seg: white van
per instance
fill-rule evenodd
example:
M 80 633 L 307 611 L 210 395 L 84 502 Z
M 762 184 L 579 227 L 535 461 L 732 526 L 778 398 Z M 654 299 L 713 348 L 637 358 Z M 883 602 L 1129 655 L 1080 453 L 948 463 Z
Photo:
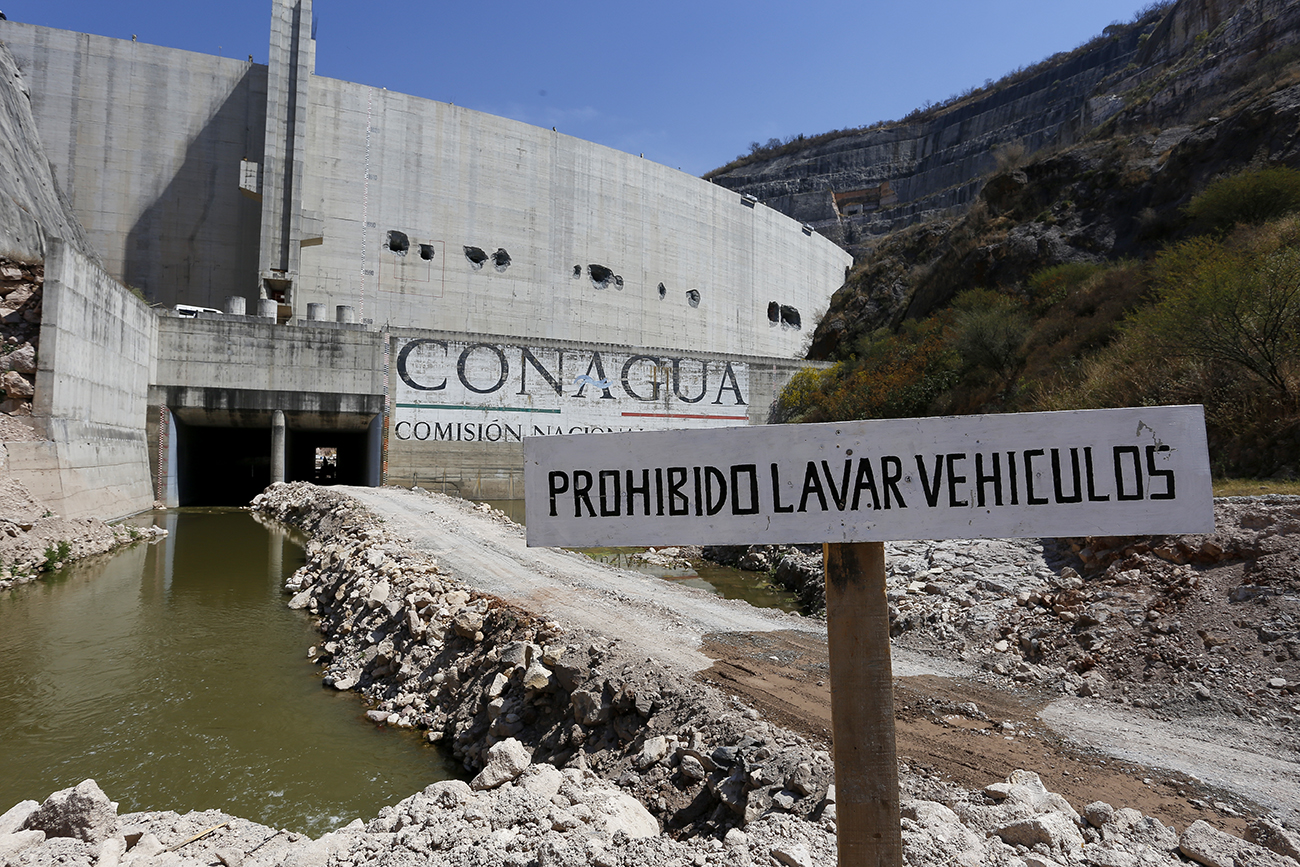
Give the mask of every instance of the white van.
M 222 314 L 222 311 L 217 309 L 183 304 L 178 304 L 174 306 L 174 311 L 180 316 L 184 318 L 196 318 L 201 313 L 207 313 Z

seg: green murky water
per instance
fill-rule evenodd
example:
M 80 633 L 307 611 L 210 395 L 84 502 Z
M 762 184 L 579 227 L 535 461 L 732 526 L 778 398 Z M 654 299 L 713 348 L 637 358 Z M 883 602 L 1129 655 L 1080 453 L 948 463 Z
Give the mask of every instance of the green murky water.
M 281 588 L 285 578 L 304 562 L 301 545 L 282 530 L 269 529 L 241 510 L 185 509 L 140 516 L 134 522 L 167 526 L 171 535 L 155 545 L 142 544 L 64 570 L 45 581 L 0 594 L 0 813 L 22 799 L 42 800 L 52 792 L 92 777 L 120 806 L 119 811 L 218 809 L 271 826 L 317 835 L 359 817 L 369 820 L 382 807 L 457 773 L 455 766 L 413 732 L 382 730 L 366 721 L 360 697 L 323 688 L 305 650 L 321 639 L 303 612 L 287 610 Z

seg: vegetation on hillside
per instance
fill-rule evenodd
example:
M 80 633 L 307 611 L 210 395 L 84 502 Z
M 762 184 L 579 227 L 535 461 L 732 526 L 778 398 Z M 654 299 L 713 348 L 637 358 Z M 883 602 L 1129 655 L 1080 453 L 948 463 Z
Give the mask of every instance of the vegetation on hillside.
M 1173 219 L 1139 218 L 1137 231 L 1155 235 L 1147 256 L 1117 261 L 1073 261 L 1042 268 L 1021 279 L 965 289 L 930 312 L 854 335 L 846 333 L 832 348 L 830 369 L 803 371 L 791 380 L 774 407 L 775 420 L 789 422 L 1185 403 L 1205 404 L 1214 466 L 1218 473 L 1253 476 L 1300 475 L 1300 170 L 1268 166 L 1238 173 L 1212 182 Z M 920 286 L 945 259 L 940 254 L 927 267 L 902 268 L 897 258 L 866 261 L 858 274 Z M 944 235 L 946 245 L 983 245 L 1007 229 L 977 210 Z M 949 256 L 947 283 L 971 287 L 971 274 L 955 274 L 964 258 Z M 924 226 L 895 241 L 897 245 L 924 244 Z

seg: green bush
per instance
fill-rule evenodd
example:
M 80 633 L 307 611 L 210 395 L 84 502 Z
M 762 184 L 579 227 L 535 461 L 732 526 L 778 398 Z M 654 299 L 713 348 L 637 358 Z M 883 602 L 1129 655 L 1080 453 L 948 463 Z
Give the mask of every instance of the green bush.
M 964 292 L 954 302 L 953 329 L 955 333 L 953 346 L 967 370 L 982 371 L 1004 380 L 1024 361 L 1022 349 L 1031 329 L 1031 320 L 1020 304 L 1006 296 L 984 288 Z
M 1206 364 L 1224 366 L 1257 379 L 1284 400 L 1292 397 L 1291 383 L 1300 354 L 1300 245 L 1283 234 L 1254 240 L 1253 248 L 1243 248 L 1207 238 L 1192 239 L 1163 252 L 1156 261 L 1156 303 L 1138 312 L 1129 324 L 1133 337 L 1152 350 L 1171 357 L 1193 359 Z
M 1201 232 L 1225 234 L 1238 224 L 1261 224 L 1300 210 L 1300 171 L 1284 167 L 1272 167 L 1262 169 L 1248 170 L 1216 180 L 1188 204 L 1186 212 Z

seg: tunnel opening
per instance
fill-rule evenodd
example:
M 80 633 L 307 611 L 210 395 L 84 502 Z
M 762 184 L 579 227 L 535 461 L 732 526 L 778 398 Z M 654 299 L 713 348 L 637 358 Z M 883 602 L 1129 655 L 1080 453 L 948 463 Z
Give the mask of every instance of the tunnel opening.
M 272 431 L 270 425 L 230 427 L 186 424 L 177 417 L 175 429 L 177 499 L 180 506 L 244 506 L 271 483 Z M 376 442 L 370 430 L 301 430 L 290 427 L 285 430 L 285 481 L 308 481 L 324 485 L 342 484 L 362 486 L 375 484 Z

